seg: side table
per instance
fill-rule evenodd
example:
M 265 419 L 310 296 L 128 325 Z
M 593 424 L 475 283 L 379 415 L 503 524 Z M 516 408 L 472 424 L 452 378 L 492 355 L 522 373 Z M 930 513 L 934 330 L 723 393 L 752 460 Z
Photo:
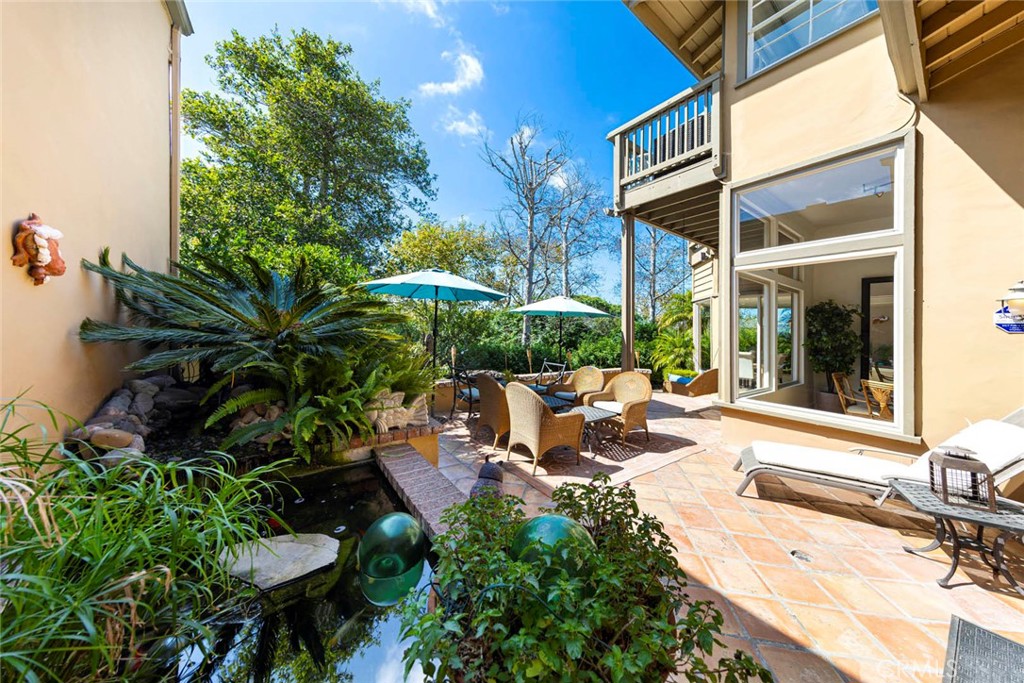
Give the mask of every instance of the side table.
M 997 508 L 995 512 L 944 503 L 930 488 L 927 484 L 904 480 L 892 480 L 891 488 L 917 510 L 933 517 L 936 531 L 935 539 L 923 548 L 903 547 L 906 552 L 917 554 L 937 549 L 948 539 L 953 545 L 952 564 L 947 574 L 936 582 L 942 587 L 949 588 L 949 582 L 958 568 L 961 549 L 965 547 L 979 552 L 983 561 L 993 570 L 993 577 L 1001 574 L 1015 591 L 1024 597 L 1024 587 L 1019 586 L 1010 573 L 1003 554 L 1006 541 L 1012 538 L 1024 539 L 1024 506 L 1005 499 L 997 499 Z M 963 534 L 957 527 L 956 522 L 977 526 L 975 535 Z M 984 532 L 987 527 L 1000 532 L 990 546 L 984 539 Z

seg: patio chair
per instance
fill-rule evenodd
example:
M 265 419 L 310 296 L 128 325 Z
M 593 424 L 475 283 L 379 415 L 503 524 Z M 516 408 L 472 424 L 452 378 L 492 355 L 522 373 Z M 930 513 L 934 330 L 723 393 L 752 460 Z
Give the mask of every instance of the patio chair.
M 881 449 L 862 447 L 847 452 L 755 440 L 751 446 L 743 450 L 733 469 L 743 470 L 745 477 L 735 492 L 740 496 L 759 475 L 770 475 L 865 493 L 875 497 L 879 506 L 891 495 L 890 479 L 902 479 L 928 483 L 930 451 L 918 456 Z M 1024 428 L 1017 423 L 1024 412 L 1023 408 L 1000 421 L 984 420 L 972 424 L 944 441 L 932 450 L 940 450 L 956 446 L 974 451 L 977 458 L 989 467 L 997 490 L 1024 470 Z M 863 455 L 869 452 L 880 453 L 907 458 L 913 462 L 906 464 L 883 458 Z
M 576 450 L 577 464 L 580 464 L 580 456 L 585 416 L 578 413 L 556 414 L 547 406 L 537 393 L 525 385 L 518 383 L 510 383 L 505 390 L 509 410 L 510 424 L 507 452 L 507 458 L 510 458 L 512 446 L 523 445 L 532 453 L 534 462 L 532 474 L 536 475 L 537 464 L 541 456 L 549 450 L 557 446 L 568 446 Z
M 718 379 L 719 372 L 717 368 L 712 368 L 702 372 L 691 380 L 689 383 L 680 387 L 673 387 L 673 393 L 694 397 L 711 394 L 717 394 L 718 390 Z
M 889 421 L 893 421 L 894 417 L 891 408 L 893 400 L 894 385 L 892 383 L 866 380 L 861 380 L 865 402 L 873 418 Z
M 870 418 L 874 417 L 871 409 L 864 395 L 854 391 L 846 373 L 840 372 L 833 372 L 831 376 L 838 395 L 840 405 L 844 414 Z
M 456 407 L 461 402 L 467 405 L 467 419 L 471 417 L 474 407 L 479 401 L 479 391 L 475 386 L 475 380 L 471 377 L 466 369 L 454 366 L 449 363 L 450 373 L 453 389 L 453 396 L 451 409 L 449 419 L 453 418 Z
M 567 401 L 571 401 L 576 405 L 582 405 L 584 397 L 591 393 L 600 392 L 604 387 L 604 375 L 601 370 L 593 366 L 585 366 L 573 372 L 568 381 L 563 384 L 553 384 L 548 386 L 546 393 Z
M 536 377 L 533 382 L 523 384 L 538 393 L 546 393 L 549 386 L 560 383 L 564 376 L 567 368 L 567 364 L 551 362 L 546 359 L 543 360 L 541 370 Z M 556 373 L 557 375 L 554 379 L 544 384 L 544 378 Z
M 481 426 L 489 426 L 495 434 L 493 445 L 496 449 L 499 439 L 510 431 L 510 420 L 509 409 L 504 388 L 491 376 L 484 374 L 477 377 L 477 386 L 480 402 L 479 417 L 474 434 L 474 439 Z
M 612 378 L 602 392 L 587 394 L 583 404 L 617 413 L 618 417 L 608 421 L 620 428 L 622 444 L 626 445 L 626 437 L 632 429 L 642 427 L 649 442 L 649 432 L 646 418 L 648 406 L 652 396 L 652 389 L 649 377 L 639 372 L 624 372 Z

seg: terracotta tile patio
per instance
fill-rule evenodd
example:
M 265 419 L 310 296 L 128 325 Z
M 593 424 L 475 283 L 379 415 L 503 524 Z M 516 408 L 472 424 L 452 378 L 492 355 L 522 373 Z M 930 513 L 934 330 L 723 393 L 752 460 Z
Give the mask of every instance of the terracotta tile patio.
M 967 550 L 950 591 L 934 583 L 949 567 L 948 547 L 921 558 L 903 552 L 903 545 L 922 546 L 932 537 L 932 523 L 897 500 L 879 510 L 869 497 L 814 485 L 765 477 L 741 499 L 732 493 L 742 477 L 731 469 L 738 451 L 722 444 L 717 412 L 706 400 L 656 393 L 649 411 L 651 432 L 686 437 L 704 446 L 706 450 L 633 480 L 642 509 L 661 518 L 676 545 L 678 561 L 690 577 L 692 597 L 713 600 L 725 615 L 726 646 L 743 648 L 759 657 L 780 682 L 847 682 L 941 681 L 950 616 L 954 614 L 1024 643 L 1024 600 L 991 575 L 974 553 Z M 484 458 L 497 452 L 489 447 L 492 437 L 486 429 L 475 442 L 465 424 L 457 422 L 441 435 L 440 471 L 467 493 Z M 504 492 L 524 498 L 527 515 L 540 514 L 551 499 L 506 471 Z M 1008 550 L 1015 573 L 1021 577 L 1024 548 L 1012 543 Z M 630 439 L 642 444 L 642 432 Z

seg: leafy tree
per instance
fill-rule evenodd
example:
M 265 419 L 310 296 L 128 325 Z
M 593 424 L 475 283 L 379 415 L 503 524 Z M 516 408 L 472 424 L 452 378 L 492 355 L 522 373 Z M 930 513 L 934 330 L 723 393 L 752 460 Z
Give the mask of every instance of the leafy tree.
M 425 200 L 434 197 L 433 176 L 429 173 L 427 155 L 408 119 L 408 101 L 384 99 L 377 82 L 363 82 L 348 60 L 352 51 L 349 45 L 302 30 L 285 39 L 277 32 L 250 40 L 235 32 L 206 59 L 215 73 L 220 92 L 183 91 L 182 107 L 185 130 L 205 146 L 199 158 L 185 161 L 182 171 L 182 260 L 195 265 L 200 254 L 233 267 L 244 253 L 252 254 L 264 267 L 280 267 L 303 255 L 317 274 L 344 285 L 363 275 L 361 266 L 408 223 L 407 212 L 426 214 Z

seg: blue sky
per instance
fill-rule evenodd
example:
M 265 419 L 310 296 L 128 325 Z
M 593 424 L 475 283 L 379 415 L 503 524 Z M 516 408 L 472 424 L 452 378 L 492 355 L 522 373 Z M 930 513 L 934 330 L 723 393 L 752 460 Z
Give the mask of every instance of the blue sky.
M 690 86 L 695 80 L 617 0 L 567 2 L 399 0 L 392 2 L 324 2 L 300 3 L 207 2 L 192 0 L 187 4 L 196 33 L 182 41 L 182 86 L 204 91 L 215 87 L 212 73 L 203 59 L 233 28 L 250 37 L 270 32 L 276 24 L 283 33 L 303 27 L 352 44 L 352 61 L 364 80 L 379 80 L 384 96 L 411 100 L 410 121 L 426 145 L 439 196 L 431 207 L 442 221 L 453 221 L 463 217 L 475 223 L 491 223 L 505 196 L 498 177 L 480 160 L 480 134 L 489 135 L 493 144 L 512 134 L 518 113 L 541 115 L 547 132 L 564 131 L 570 135 L 576 155 L 611 193 L 611 145 L 604 138 L 611 129 Z M 617 257 L 598 258 L 595 269 L 618 269 Z M 600 294 L 612 297 L 617 276 L 606 279 Z M 197 145 L 187 140 L 182 149 L 187 156 L 196 154 Z

